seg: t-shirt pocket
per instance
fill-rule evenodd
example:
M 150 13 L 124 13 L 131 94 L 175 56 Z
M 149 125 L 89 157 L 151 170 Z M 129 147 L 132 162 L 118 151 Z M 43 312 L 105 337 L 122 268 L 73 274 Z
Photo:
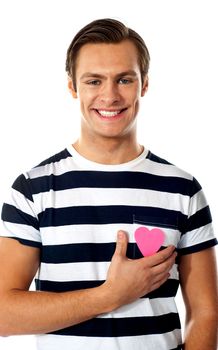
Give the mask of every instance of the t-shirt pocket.
M 169 245 L 173 245 L 177 247 L 180 237 L 181 234 L 178 228 L 178 218 L 171 218 L 169 219 L 165 217 L 159 217 L 143 216 L 133 215 L 133 229 L 130 236 L 130 240 L 132 243 L 132 257 L 133 259 L 137 259 L 143 257 L 143 256 L 135 240 L 135 232 L 138 228 L 145 227 L 147 232 L 151 231 L 155 228 L 161 230 L 164 234 L 164 240 L 162 245 L 159 250 L 163 249 Z

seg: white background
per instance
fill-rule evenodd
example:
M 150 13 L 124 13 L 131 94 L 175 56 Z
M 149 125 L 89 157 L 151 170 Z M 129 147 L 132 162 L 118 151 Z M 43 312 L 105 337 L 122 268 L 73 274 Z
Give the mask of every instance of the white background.
M 69 0 L 0 0 L 0 116 L 1 120 L 0 137 L 1 164 L 0 195 L 1 202 L 14 179 L 22 172 L 29 169 L 48 157 L 61 150 L 76 139 L 79 131 L 79 115 L 77 103 L 70 96 L 67 89 L 65 69 L 65 61 L 66 51 L 73 37 L 80 28 L 96 18 L 111 17 L 120 20 L 140 33 L 146 42 L 151 54 L 150 87 L 148 94 L 143 98 L 139 122 L 139 141 L 153 152 L 191 173 L 196 177 L 203 187 L 212 211 L 215 228 L 218 224 L 217 211 L 217 190 L 215 186 L 217 179 L 216 169 L 217 129 L 215 123 L 218 115 L 217 98 L 218 68 L 217 34 L 218 28 L 216 1 L 208 0 L 202 1 L 180 0 L 139 0 L 129 1 L 107 0 L 77 1 Z M 0 350 L 19 349 L 35 349 L 33 336 L 18 336 L 0 340 Z M 181 296 L 177 296 L 178 306 L 184 322 L 184 312 Z

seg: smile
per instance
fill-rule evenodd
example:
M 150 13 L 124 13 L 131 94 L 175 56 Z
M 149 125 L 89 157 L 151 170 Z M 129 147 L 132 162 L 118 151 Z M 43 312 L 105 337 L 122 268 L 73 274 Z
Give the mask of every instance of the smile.
M 124 108 L 124 109 L 113 111 L 105 110 L 100 110 L 96 109 L 97 112 L 103 117 L 110 118 L 114 117 L 118 115 L 127 109 L 128 108 Z

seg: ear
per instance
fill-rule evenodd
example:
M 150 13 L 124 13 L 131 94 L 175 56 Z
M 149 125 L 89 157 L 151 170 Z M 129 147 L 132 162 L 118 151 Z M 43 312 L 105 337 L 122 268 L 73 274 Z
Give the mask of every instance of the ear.
M 141 97 L 143 97 L 147 91 L 148 90 L 148 86 L 149 80 L 147 75 L 144 80 L 143 87 L 142 85 Z
M 68 76 L 68 87 L 69 91 L 73 97 L 73 98 L 77 98 L 78 96 L 77 97 L 77 92 L 75 90 L 73 85 L 72 78 Z

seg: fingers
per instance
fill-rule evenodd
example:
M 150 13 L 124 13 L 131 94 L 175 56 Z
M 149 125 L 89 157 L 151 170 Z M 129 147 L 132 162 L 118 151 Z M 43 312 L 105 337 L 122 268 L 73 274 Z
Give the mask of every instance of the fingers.
M 165 282 L 170 276 L 170 271 L 175 263 L 175 259 L 177 255 L 177 254 L 175 251 L 170 257 L 163 262 L 158 265 L 151 267 L 153 279 L 152 280 L 151 290 L 153 290 L 157 288 Z
M 159 278 L 153 281 L 153 283 L 150 288 L 149 292 L 153 292 L 152 291 L 157 289 L 163 284 L 167 281 L 170 276 L 170 274 L 168 273 L 166 273 L 160 276 L 159 277 Z
M 158 265 L 153 266 L 152 269 L 153 272 L 156 276 L 164 274 L 169 272 L 172 268 L 175 263 L 175 261 L 177 254 L 175 251 L 170 257 L 163 262 Z
M 158 288 L 164 283 L 167 281 L 170 276 L 170 271 L 175 263 L 175 258 L 176 260 L 177 253 L 174 251 L 169 257 L 162 262 L 157 265 L 150 267 L 152 274 L 151 283 L 149 292 L 150 292 Z
M 175 247 L 171 245 L 164 249 L 151 256 L 146 258 L 149 266 L 151 267 L 154 266 L 158 265 L 169 259 L 172 255 L 174 258 L 174 260 L 177 253 L 173 253 L 175 252 Z
M 117 235 L 117 240 L 115 252 L 114 254 L 116 255 L 120 255 L 121 256 L 126 257 L 127 247 L 128 241 L 126 233 L 124 231 L 120 230 Z
M 109 289 L 113 291 L 113 297 L 116 299 L 115 302 L 118 307 L 122 305 L 127 304 L 156 289 L 166 282 L 170 275 L 169 273 L 175 262 L 176 255 L 174 246 L 170 246 L 157 253 L 152 256 L 138 259 L 128 259 L 126 256 L 128 241 L 128 236 L 124 231 L 120 230 L 117 235 L 117 239 L 115 251 L 109 268 L 105 285 L 110 287 Z

